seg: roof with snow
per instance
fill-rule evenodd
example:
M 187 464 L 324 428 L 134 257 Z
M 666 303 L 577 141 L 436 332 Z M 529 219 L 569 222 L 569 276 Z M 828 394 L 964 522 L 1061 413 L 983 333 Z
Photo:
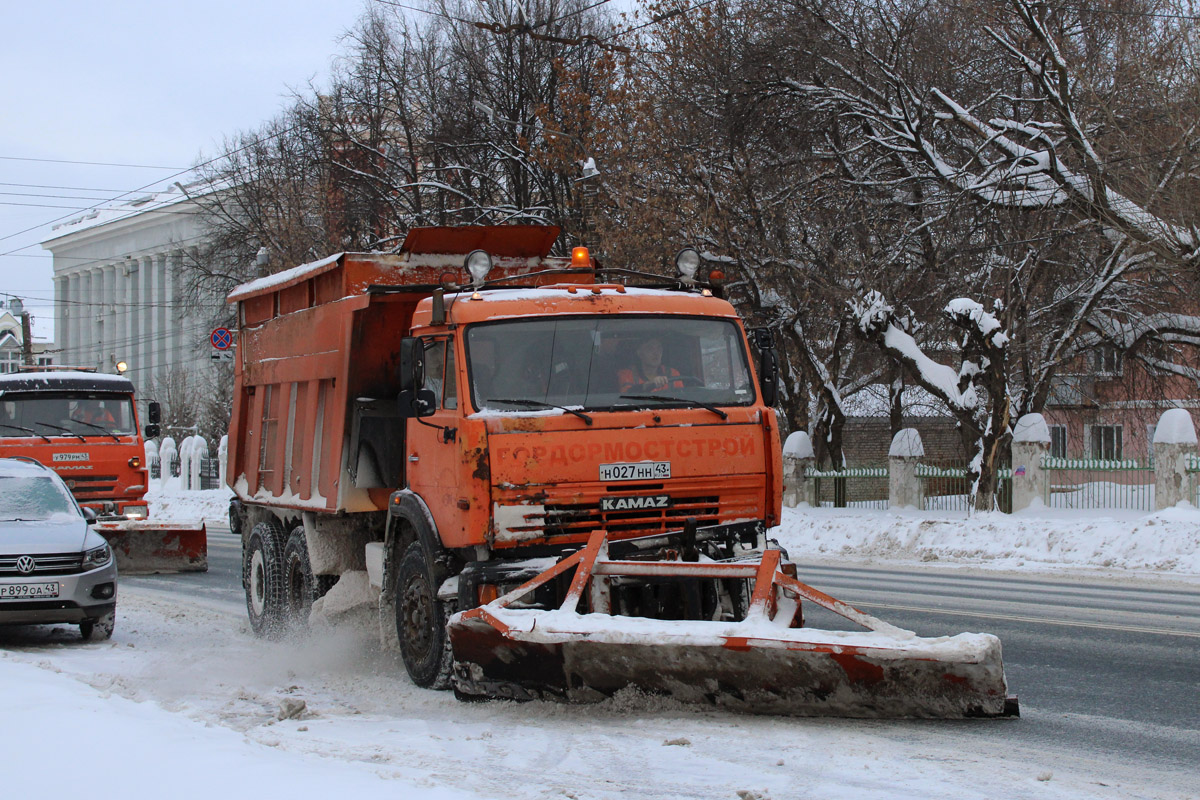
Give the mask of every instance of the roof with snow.
M 75 371 L 44 371 L 42 372 L 20 372 L 0 375 L 0 394 L 19 392 L 50 391 L 76 391 L 133 392 L 134 388 L 131 380 L 123 376 L 110 374 Z

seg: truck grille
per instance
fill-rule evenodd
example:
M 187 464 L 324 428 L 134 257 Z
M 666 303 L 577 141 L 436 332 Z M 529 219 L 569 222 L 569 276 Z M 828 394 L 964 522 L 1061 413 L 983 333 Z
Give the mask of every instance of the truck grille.
M 111 497 L 116 491 L 117 476 L 89 475 L 72 475 L 63 478 L 75 497 L 79 500 L 105 499 Z
M 22 573 L 17 568 L 17 562 L 21 555 L 6 555 L 0 556 L 0 577 L 24 577 L 66 575 L 81 573 L 83 553 L 72 554 L 33 555 L 36 566 L 32 573 Z
M 503 539 L 522 541 L 568 536 L 585 538 L 591 531 L 600 528 L 617 535 L 648 535 L 681 529 L 687 519 L 694 518 L 701 527 L 719 523 L 722 509 L 722 497 L 710 494 L 685 495 L 677 491 L 671 494 L 670 505 L 660 508 L 635 508 L 619 510 L 604 510 L 601 499 L 576 502 L 547 502 L 542 505 L 518 505 L 510 507 L 518 512 L 528 509 L 525 513 L 509 519 Z M 661 495 L 666 493 L 659 487 L 643 487 L 637 492 L 606 495 L 609 500 Z

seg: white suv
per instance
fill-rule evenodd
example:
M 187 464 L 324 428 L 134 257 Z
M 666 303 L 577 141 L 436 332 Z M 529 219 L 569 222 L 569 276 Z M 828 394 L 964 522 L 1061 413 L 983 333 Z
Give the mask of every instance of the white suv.
M 84 639 L 111 637 L 115 620 L 117 569 L 112 549 L 103 537 L 90 528 L 95 519 L 93 512 L 82 510 L 57 473 L 29 459 L 0 459 L 0 624 L 77 623 Z

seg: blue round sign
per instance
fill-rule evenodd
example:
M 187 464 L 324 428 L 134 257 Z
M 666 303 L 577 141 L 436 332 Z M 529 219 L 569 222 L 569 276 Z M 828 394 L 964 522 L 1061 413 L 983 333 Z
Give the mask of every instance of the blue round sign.
M 214 348 L 218 350 L 227 350 L 232 346 L 233 340 L 233 334 L 229 329 L 221 327 L 213 330 L 210 336 L 210 340 Z

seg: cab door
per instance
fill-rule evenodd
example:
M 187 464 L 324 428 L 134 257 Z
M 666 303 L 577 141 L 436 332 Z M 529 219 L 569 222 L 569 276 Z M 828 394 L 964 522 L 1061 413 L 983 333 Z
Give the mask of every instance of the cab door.
M 462 462 L 458 431 L 460 420 L 459 376 L 453 336 L 420 337 L 424 363 L 422 389 L 431 391 L 436 399 L 435 409 L 430 416 L 409 418 L 407 432 L 407 472 L 409 488 L 422 497 L 432 512 L 443 541 L 461 541 L 467 515 L 460 505 Z

